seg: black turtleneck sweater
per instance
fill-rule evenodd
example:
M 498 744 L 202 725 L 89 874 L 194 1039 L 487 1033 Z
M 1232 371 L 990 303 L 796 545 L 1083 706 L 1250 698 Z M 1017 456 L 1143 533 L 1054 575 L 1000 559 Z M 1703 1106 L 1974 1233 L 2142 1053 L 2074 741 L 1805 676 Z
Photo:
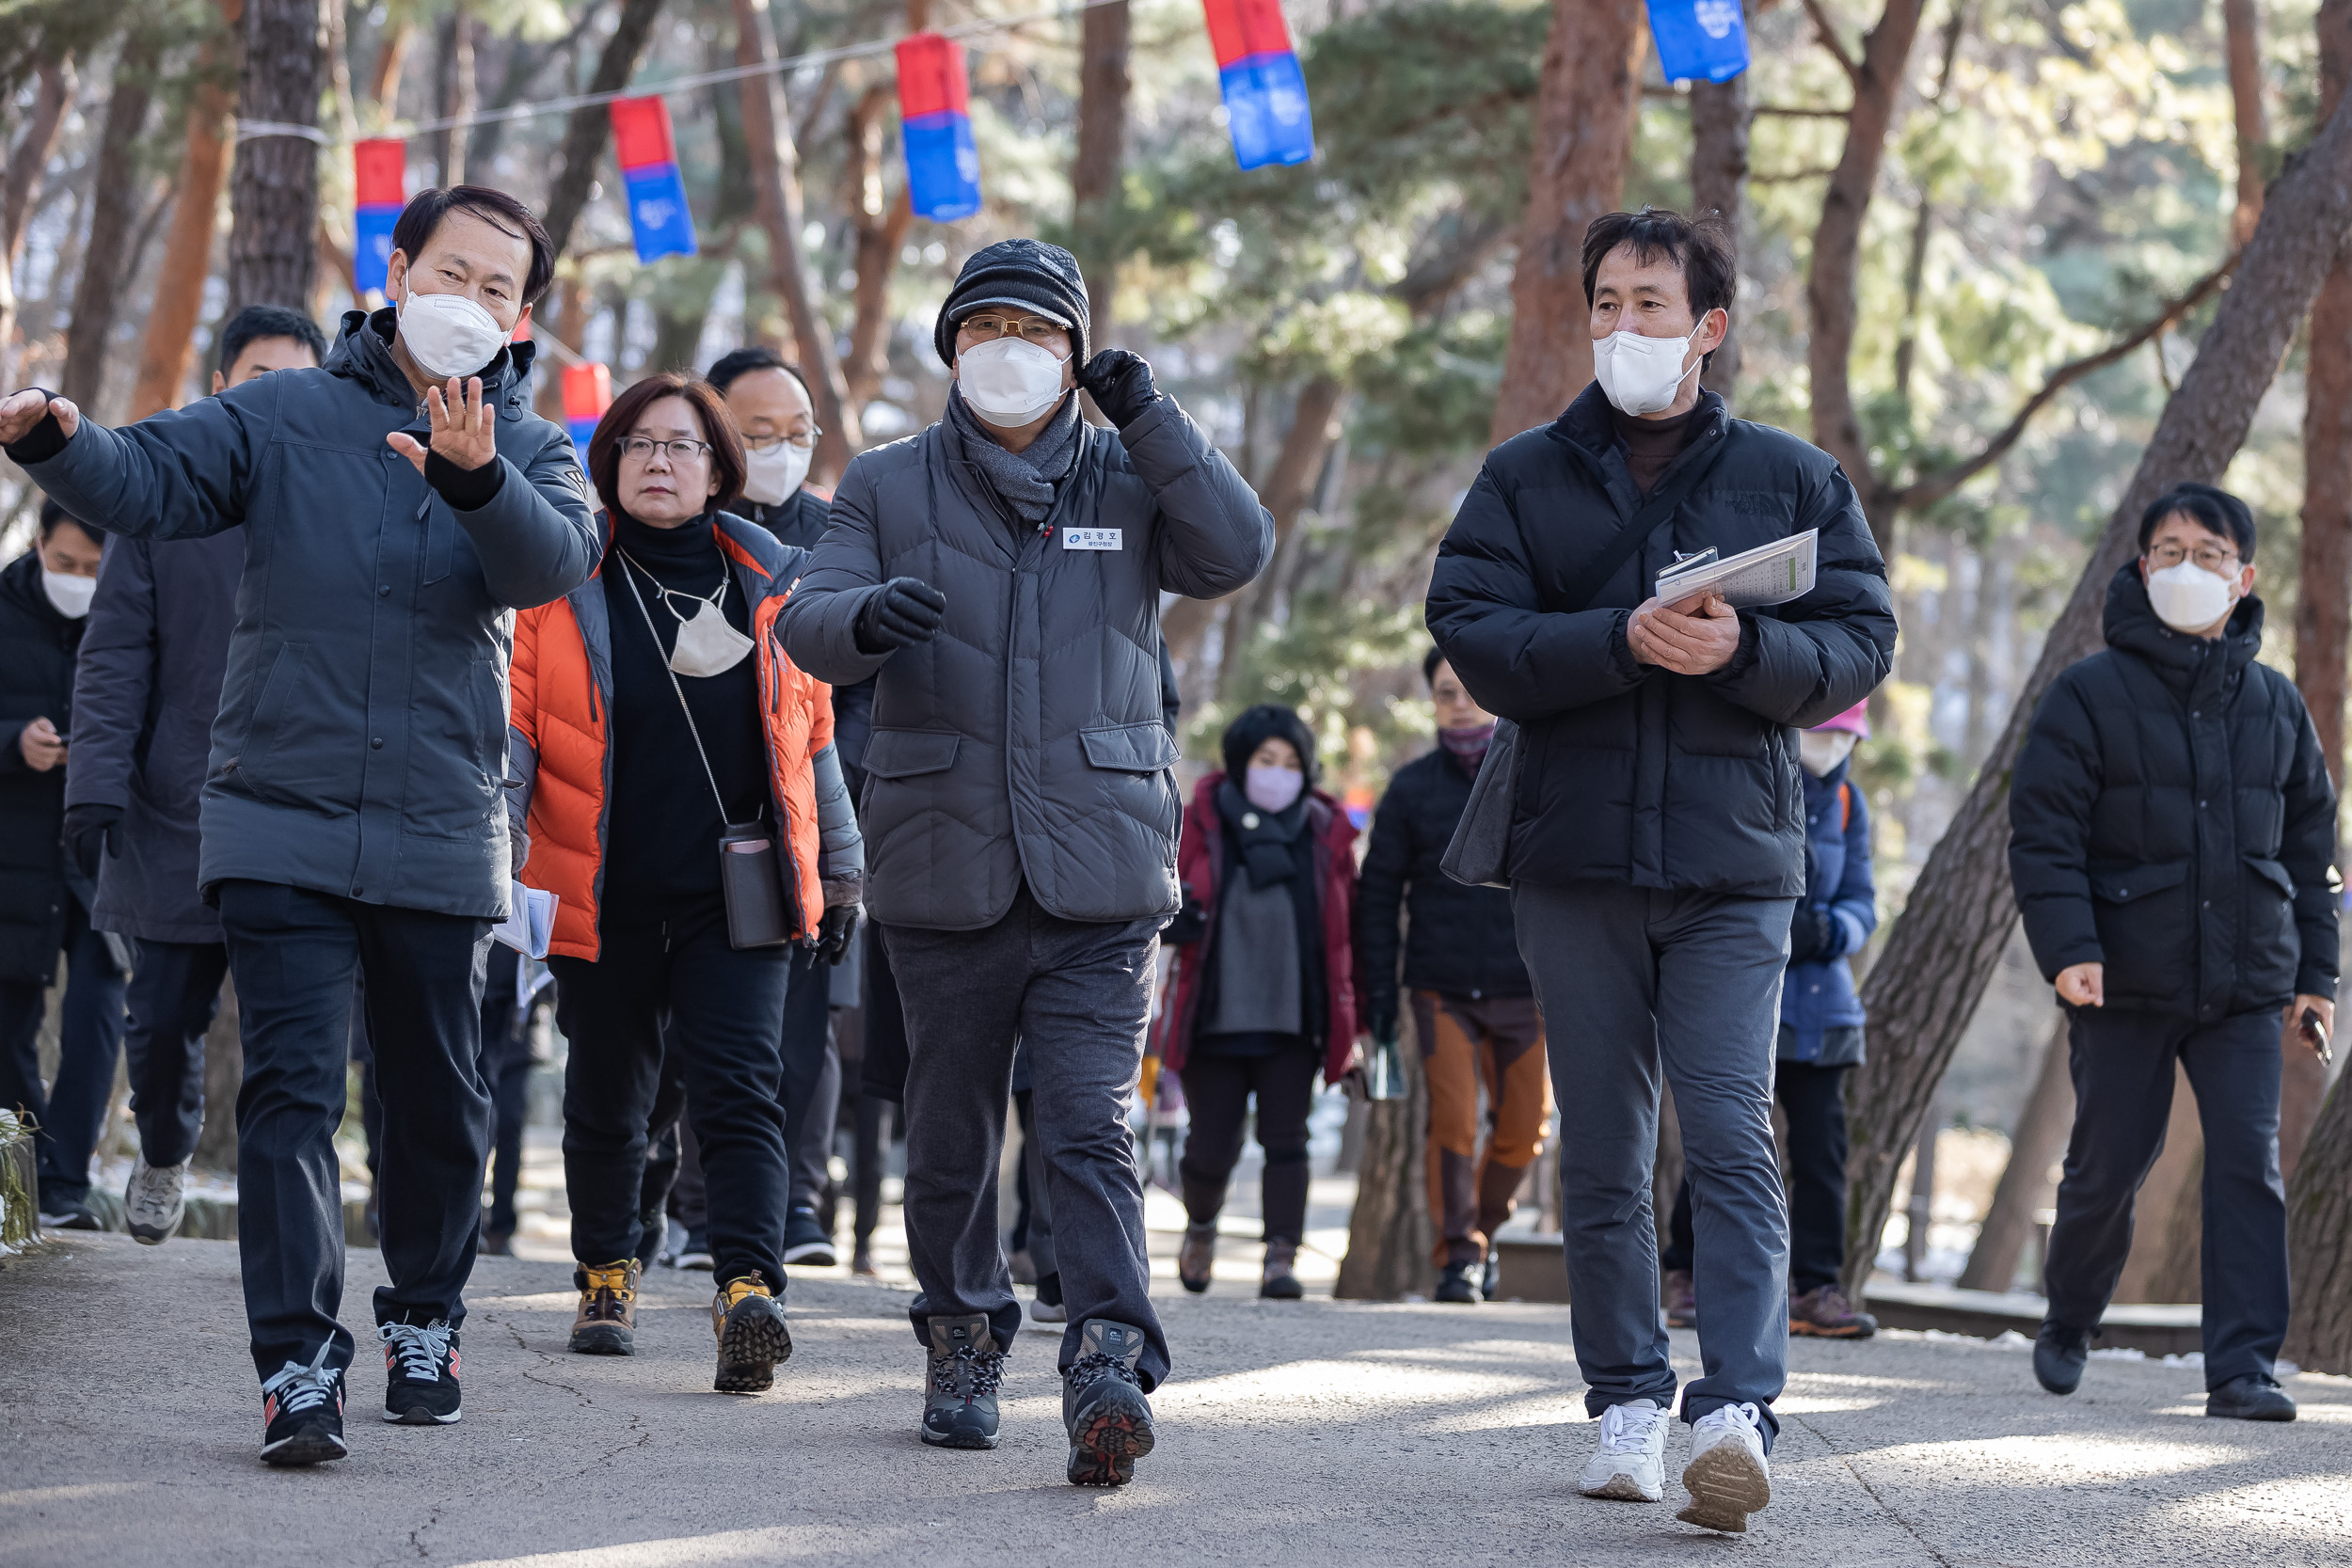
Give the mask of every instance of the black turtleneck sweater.
M 729 580 L 723 607 L 730 626 L 749 636 L 749 605 L 715 543 L 708 515 L 674 530 L 655 529 L 625 517 L 613 518 L 613 544 L 602 569 L 613 662 L 612 789 L 605 863 L 604 908 L 624 919 L 721 892 L 717 845 L 723 825 L 769 817 L 755 667 L 751 655 L 717 676 L 677 678 L 727 810 L 723 821 L 667 667 L 680 623 L 653 585 L 707 599 L 724 577 Z M 692 613 L 682 597 L 677 610 Z
M 1625 449 L 1629 469 L 1639 497 L 1645 500 L 1661 476 L 1689 443 L 1694 429 L 1695 406 L 1681 415 L 1661 420 L 1629 416 L 1613 407 L 1610 411 L 1618 436 Z

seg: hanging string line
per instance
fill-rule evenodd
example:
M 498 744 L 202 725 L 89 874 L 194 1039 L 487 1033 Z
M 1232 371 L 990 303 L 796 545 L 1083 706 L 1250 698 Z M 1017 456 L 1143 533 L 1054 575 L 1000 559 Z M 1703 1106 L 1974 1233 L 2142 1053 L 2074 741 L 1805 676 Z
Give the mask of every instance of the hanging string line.
M 381 134 L 386 136 L 402 136 L 570 111 L 608 103 L 624 98 L 670 95 L 759 76 L 893 52 L 898 40 L 882 40 L 821 50 L 787 57 L 712 71 L 605 92 L 575 95 L 457 116 L 395 123 Z M 959 39 L 1006 31 L 1033 23 L 1061 19 L 1122 0 L 1070 0 L 1063 5 L 1013 17 L 979 20 L 939 31 L 946 38 Z

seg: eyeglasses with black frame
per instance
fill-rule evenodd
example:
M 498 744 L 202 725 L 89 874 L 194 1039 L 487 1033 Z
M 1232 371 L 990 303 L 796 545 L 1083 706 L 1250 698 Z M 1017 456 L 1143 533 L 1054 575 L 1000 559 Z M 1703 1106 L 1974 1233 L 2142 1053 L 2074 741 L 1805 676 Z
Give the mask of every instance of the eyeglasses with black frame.
M 2217 576 L 2233 576 L 2240 569 L 2240 560 L 2234 548 L 2217 545 L 2199 546 L 2191 551 L 2175 543 L 2167 542 L 2148 550 L 2146 559 L 2153 569 L 2164 570 L 2178 565 L 2185 560 L 2191 560 L 2201 569 Z

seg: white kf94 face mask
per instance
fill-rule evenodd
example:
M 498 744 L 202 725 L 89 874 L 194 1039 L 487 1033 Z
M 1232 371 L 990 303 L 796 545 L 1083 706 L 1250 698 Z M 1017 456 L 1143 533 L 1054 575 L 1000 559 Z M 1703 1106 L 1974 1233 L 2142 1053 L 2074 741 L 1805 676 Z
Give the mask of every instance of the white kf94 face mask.
M 984 421 L 998 429 L 1016 429 L 1036 420 L 1057 405 L 1065 394 L 1061 380 L 1067 356 L 1057 357 L 1045 348 L 1018 338 L 997 338 L 960 354 L 957 370 L 958 383 L 964 400 Z
M 1622 412 L 1634 417 L 1660 412 L 1672 405 L 1684 379 L 1698 369 L 1695 363 L 1686 372 L 1682 362 L 1697 332 L 1678 338 L 1646 337 L 1629 330 L 1620 330 L 1594 343 L 1596 377 L 1608 400 Z
M 485 368 L 506 343 L 507 334 L 485 309 L 466 296 L 445 293 L 420 293 L 411 289 L 398 314 L 398 335 L 421 368 L 437 379 L 471 376 Z
M 781 439 L 765 451 L 746 448 L 746 476 L 742 491 L 747 499 L 760 505 L 771 506 L 783 504 L 802 486 L 813 461 L 813 448 L 803 448 Z
M 2231 610 L 2233 578 L 2220 577 L 2186 560 L 2147 576 L 2147 588 L 2153 610 L 2169 628 L 2185 633 L 2201 632 L 2222 619 Z

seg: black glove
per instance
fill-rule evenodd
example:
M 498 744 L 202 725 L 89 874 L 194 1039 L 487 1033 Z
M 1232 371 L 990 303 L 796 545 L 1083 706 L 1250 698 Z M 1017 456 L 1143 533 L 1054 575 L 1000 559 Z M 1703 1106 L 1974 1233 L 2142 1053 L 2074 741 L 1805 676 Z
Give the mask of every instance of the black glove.
M 1790 936 L 1790 962 L 1795 963 L 1826 959 L 1836 956 L 1836 933 L 1833 917 L 1825 909 L 1799 906 L 1792 918 Z
M 94 881 L 99 874 L 102 853 L 112 848 L 108 835 L 123 816 L 122 807 L 104 803 L 83 803 L 69 807 L 64 814 L 62 837 L 71 861 L 82 876 Z
M 863 606 L 852 626 L 853 638 L 860 651 L 870 656 L 887 653 L 911 644 L 930 640 L 941 626 L 946 600 L 939 591 L 917 578 L 902 577 L 890 579 Z
M 1398 1038 L 1399 1010 L 1397 1002 L 1393 999 L 1375 1000 L 1370 1006 L 1366 1026 L 1370 1035 L 1375 1041 L 1384 1043 Z
M 1140 356 L 1123 349 L 1110 348 L 1096 354 L 1078 376 L 1079 384 L 1093 399 L 1098 408 L 1115 426 L 1124 430 L 1160 399 L 1149 363 Z
M 1178 913 L 1162 934 L 1162 943 L 1167 946 L 1184 945 L 1198 942 L 1206 935 L 1208 922 L 1206 906 L 1186 887 L 1184 891 L 1183 902 Z
M 862 902 L 829 906 L 820 917 L 816 950 L 830 965 L 837 965 L 844 961 L 850 943 L 863 923 L 864 912 Z

